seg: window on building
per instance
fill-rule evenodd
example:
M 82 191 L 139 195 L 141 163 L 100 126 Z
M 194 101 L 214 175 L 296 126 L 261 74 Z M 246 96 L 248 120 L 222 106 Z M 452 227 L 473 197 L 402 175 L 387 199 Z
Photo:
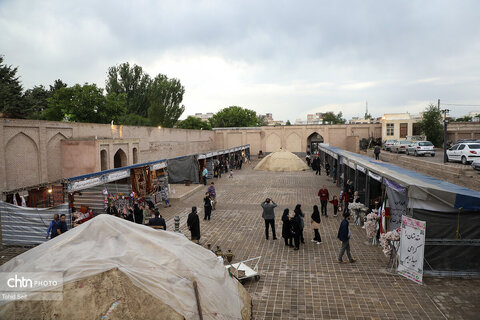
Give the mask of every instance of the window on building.
M 408 123 L 400 123 L 400 138 L 406 138 L 406 137 L 408 133 Z
M 392 123 L 388 124 L 386 124 L 386 131 L 387 129 L 386 134 L 388 136 L 393 136 L 394 134 L 394 124 Z
M 421 132 L 420 123 L 413 123 L 412 126 L 412 134 L 413 136 L 417 136 L 421 135 Z

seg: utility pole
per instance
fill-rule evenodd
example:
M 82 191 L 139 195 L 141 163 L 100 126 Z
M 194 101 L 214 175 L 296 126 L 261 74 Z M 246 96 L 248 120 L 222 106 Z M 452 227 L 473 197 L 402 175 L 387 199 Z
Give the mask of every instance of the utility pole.
M 447 129 L 448 121 L 446 117 L 448 112 L 451 110 L 447 109 L 444 109 L 440 111 L 442 112 L 443 112 L 444 118 L 444 128 L 443 147 L 443 152 L 444 156 L 443 163 L 447 163 L 448 161 L 447 152 Z M 440 110 L 440 99 L 438 99 L 438 109 Z

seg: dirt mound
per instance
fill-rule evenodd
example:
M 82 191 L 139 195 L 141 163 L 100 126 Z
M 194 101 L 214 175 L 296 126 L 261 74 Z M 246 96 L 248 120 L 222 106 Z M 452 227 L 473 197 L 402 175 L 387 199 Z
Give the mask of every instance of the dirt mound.
M 268 155 L 255 166 L 254 170 L 271 171 L 285 172 L 292 171 L 302 171 L 310 169 L 304 161 L 294 154 L 284 149 L 281 149 L 277 151 Z

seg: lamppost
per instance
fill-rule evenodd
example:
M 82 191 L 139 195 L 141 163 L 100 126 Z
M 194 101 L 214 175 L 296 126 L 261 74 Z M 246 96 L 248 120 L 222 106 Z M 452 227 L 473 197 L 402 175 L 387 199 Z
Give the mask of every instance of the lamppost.
M 443 109 L 442 111 L 444 115 L 444 132 L 443 145 L 443 149 L 444 157 L 443 162 L 446 163 L 448 162 L 447 151 L 446 153 L 447 147 L 447 129 L 448 121 L 446 116 L 447 114 L 450 110 L 448 109 Z

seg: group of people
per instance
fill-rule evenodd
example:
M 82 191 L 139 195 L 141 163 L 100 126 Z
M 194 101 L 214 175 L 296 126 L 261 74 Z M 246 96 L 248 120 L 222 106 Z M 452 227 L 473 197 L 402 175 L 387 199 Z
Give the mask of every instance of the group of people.
M 312 156 L 309 151 L 306 156 L 306 161 L 308 166 L 312 168 L 316 175 L 321 175 L 322 164 L 320 158 L 319 154 L 315 154 Z M 331 175 L 330 174 L 331 169 L 330 165 L 326 160 L 325 162 L 324 166 L 327 177 Z M 336 167 L 334 167 L 335 172 L 333 171 L 332 170 L 332 175 L 335 180 L 336 171 Z
M 64 214 L 58 215 L 60 214 L 54 214 L 54 218 L 53 219 L 50 223 L 48 229 L 47 228 L 46 239 L 50 238 L 52 239 L 59 235 L 64 233 L 68 231 L 68 227 L 66 221 L 66 215 Z

